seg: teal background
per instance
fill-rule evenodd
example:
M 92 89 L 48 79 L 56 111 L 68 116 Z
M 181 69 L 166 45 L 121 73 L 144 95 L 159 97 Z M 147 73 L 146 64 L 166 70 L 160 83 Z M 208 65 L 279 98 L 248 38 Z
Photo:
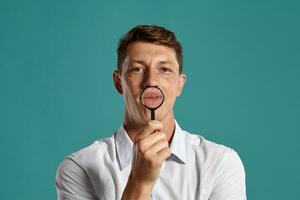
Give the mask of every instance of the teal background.
M 252 0 L 248 1 L 229 0 L 177 1 L 142 1 L 60 0 L 43 1 L 39 0 L 0 0 L 0 150 L 1 154 L 0 175 L 0 200 L 26 199 L 31 200 L 41 199 L 45 200 L 56 199 L 56 193 L 54 183 L 56 169 L 65 156 L 90 144 L 97 139 L 109 136 L 122 124 L 123 110 L 123 98 L 115 92 L 112 80 L 112 73 L 116 65 L 116 48 L 119 37 L 136 24 L 156 24 L 165 26 L 176 33 L 184 48 L 184 71 L 188 77 L 186 87 L 175 108 L 176 117 L 182 128 L 233 148 L 239 153 L 244 163 L 247 176 L 247 192 L 249 200 L 265 200 L 299 199 L 300 193 L 299 187 L 300 177 L 299 141 L 300 137 L 300 79 L 300 2 L 295 0 L 275 1 Z

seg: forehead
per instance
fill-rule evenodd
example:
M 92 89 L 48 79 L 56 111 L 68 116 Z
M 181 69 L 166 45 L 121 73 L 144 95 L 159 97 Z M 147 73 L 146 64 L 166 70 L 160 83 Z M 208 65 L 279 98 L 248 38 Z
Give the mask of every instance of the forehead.
M 179 67 L 179 65 L 176 58 L 176 54 L 174 50 L 174 49 L 162 45 L 150 43 L 148 42 L 137 41 L 130 44 L 127 49 L 126 55 L 124 64 L 125 63 L 131 62 L 135 60 L 143 60 L 141 61 L 151 64 L 149 63 L 164 62 L 168 62 Z

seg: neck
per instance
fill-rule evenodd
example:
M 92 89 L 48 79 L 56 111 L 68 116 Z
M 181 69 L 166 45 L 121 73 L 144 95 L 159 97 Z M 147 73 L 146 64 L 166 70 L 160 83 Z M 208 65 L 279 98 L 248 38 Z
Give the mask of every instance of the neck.
M 146 122 L 138 122 L 131 120 L 125 115 L 124 123 L 124 127 L 128 135 L 133 143 L 134 143 L 136 135 L 137 135 L 144 129 L 145 125 Z M 166 135 L 170 145 L 171 140 L 175 130 L 175 121 L 173 113 L 172 115 L 161 120 L 158 120 L 163 124 L 163 128 L 162 131 L 166 133 Z

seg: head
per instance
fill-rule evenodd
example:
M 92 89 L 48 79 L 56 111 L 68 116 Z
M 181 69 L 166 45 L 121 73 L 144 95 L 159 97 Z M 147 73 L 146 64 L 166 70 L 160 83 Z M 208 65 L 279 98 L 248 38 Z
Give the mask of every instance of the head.
M 130 44 L 136 41 L 141 41 L 168 47 L 174 50 L 178 64 L 179 64 L 179 73 L 182 73 L 183 59 L 182 51 L 182 47 L 180 43 L 178 42 L 174 33 L 162 27 L 154 25 L 152 26 L 144 25 L 140 25 L 133 28 L 120 39 L 119 44 L 117 51 L 118 55 L 118 61 L 117 65 L 118 67 L 118 71 L 122 72 L 122 65 L 126 56 L 127 49 Z
M 118 92 L 124 96 L 125 106 L 125 123 L 145 124 L 146 122 L 150 120 L 150 112 L 142 104 L 140 100 L 140 96 L 144 88 L 148 86 L 158 86 L 164 94 L 165 100 L 162 106 L 156 110 L 156 119 L 163 121 L 171 120 L 174 118 L 173 109 L 175 103 L 176 97 L 180 95 L 184 85 L 186 77 L 182 72 L 182 48 L 179 42 L 177 41 L 174 33 L 162 27 L 156 26 L 149 26 L 142 25 L 133 28 L 120 39 L 118 50 L 118 68 L 113 75 L 115 86 Z

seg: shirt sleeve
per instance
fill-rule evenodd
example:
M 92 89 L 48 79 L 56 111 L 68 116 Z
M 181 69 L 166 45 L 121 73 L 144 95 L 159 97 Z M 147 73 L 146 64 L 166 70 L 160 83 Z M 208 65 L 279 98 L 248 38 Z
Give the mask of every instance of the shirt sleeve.
M 231 149 L 225 153 L 223 158 L 218 167 L 216 173 L 216 178 L 214 184 L 213 190 L 210 196 L 209 200 L 246 200 L 246 193 L 245 174 L 244 167 L 238 155 L 234 150 Z
M 55 185 L 56 183 L 56 187 L 58 200 L 97 200 L 96 195 L 94 190 L 85 171 L 75 162 L 72 158 L 68 157 L 61 163 L 57 171 Z

